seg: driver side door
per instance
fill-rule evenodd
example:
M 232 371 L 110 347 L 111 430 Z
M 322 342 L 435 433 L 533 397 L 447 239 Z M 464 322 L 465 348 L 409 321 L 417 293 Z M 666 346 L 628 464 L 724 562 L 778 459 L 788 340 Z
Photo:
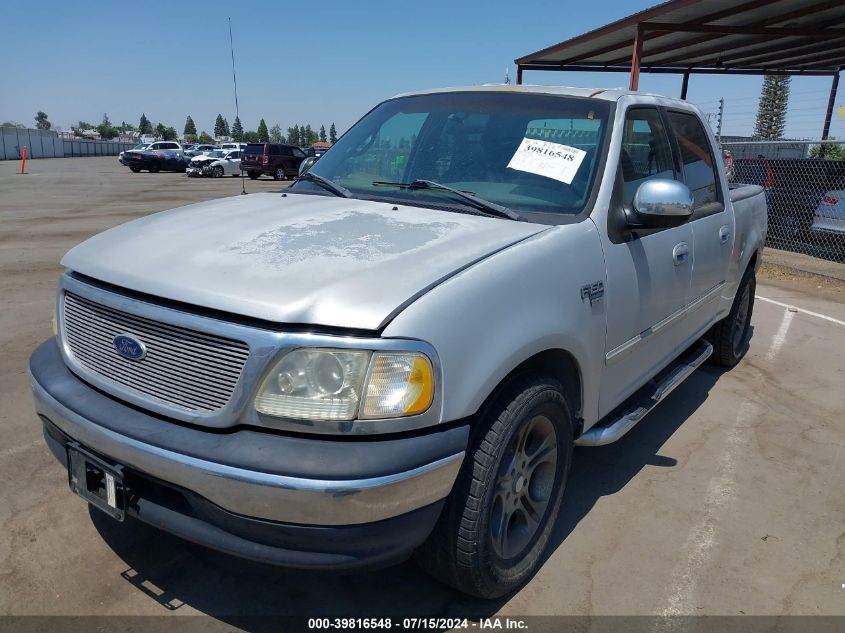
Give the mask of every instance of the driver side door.
M 608 274 L 606 291 L 607 329 L 604 372 L 599 407 L 601 417 L 608 413 L 673 359 L 680 336 L 678 330 L 679 315 L 687 303 L 690 291 L 693 257 L 693 235 L 689 223 L 667 228 L 629 229 L 625 223 L 625 207 L 630 208 L 638 187 L 648 180 L 658 178 L 680 180 L 664 114 L 656 107 L 633 106 L 626 112 L 615 190 L 609 213 L 608 230 L 601 232 Z

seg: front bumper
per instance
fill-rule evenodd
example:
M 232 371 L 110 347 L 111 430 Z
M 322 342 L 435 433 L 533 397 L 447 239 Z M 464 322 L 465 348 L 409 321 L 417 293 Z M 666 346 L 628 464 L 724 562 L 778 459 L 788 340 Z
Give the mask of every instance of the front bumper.
M 44 423 L 48 444 L 61 461 L 67 441 L 74 440 L 107 460 L 125 466 L 133 495 L 127 513 L 180 536 L 233 554 L 296 567 L 345 568 L 378 563 L 404 557 L 424 540 L 437 518 L 443 499 L 449 494 L 461 464 L 468 435 L 468 426 L 435 429 L 421 435 L 373 439 L 330 440 L 287 436 L 248 429 L 229 431 L 203 430 L 147 413 L 103 394 L 74 375 L 63 362 L 54 338 L 37 347 L 30 360 L 30 374 L 37 412 Z

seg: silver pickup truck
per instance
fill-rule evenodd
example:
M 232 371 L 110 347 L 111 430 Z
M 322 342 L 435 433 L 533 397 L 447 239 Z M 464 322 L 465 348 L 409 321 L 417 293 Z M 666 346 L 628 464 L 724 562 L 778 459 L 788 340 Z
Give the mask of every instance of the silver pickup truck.
M 401 95 L 373 108 L 288 189 L 200 203 L 138 219 L 91 238 L 65 255 L 57 299 L 56 335 L 36 349 L 30 360 L 31 383 L 48 446 L 68 469 L 71 490 L 118 520 L 135 518 L 200 544 L 239 556 L 299 568 L 344 569 L 394 563 L 415 552 L 422 566 L 447 583 L 475 596 L 498 597 L 524 583 L 539 565 L 560 509 L 574 445 L 597 446 L 619 439 L 707 358 L 729 368 L 748 348 L 757 269 L 766 233 L 766 205 L 760 187 L 728 185 L 717 145 L 699 110 L 684 101 L 619 91 L 492 85 Z

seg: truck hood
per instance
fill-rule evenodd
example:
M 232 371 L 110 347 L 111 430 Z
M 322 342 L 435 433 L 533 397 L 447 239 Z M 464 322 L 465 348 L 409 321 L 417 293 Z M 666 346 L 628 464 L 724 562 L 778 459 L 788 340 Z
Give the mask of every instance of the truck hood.
M 543 225 L 370 201 L 301 194 L 260 193 L 200 203 L 144 217 L 98 234 L 69 251 L 61 261 L 65 267 L 98 280 L 154 296 L 278 323 L 308 324 L 378 331 L 400 310 L 434 286 L 477 261 L 548 228 Z

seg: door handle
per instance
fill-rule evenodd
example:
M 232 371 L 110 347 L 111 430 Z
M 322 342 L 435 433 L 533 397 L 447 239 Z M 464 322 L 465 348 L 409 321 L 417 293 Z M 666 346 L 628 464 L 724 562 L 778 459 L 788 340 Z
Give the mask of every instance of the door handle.
M 687 260 L 689 255 L 689 248 L 687 242 L 679 242 L 673 249 L 672 253 L 673 259 L 675 266 L 683 265 Z
M 727 243 L 730 237 L 730 231 L 727 225 L 723 225 L 719 230 L 719 234 L 720 244 L 724 244 Z

